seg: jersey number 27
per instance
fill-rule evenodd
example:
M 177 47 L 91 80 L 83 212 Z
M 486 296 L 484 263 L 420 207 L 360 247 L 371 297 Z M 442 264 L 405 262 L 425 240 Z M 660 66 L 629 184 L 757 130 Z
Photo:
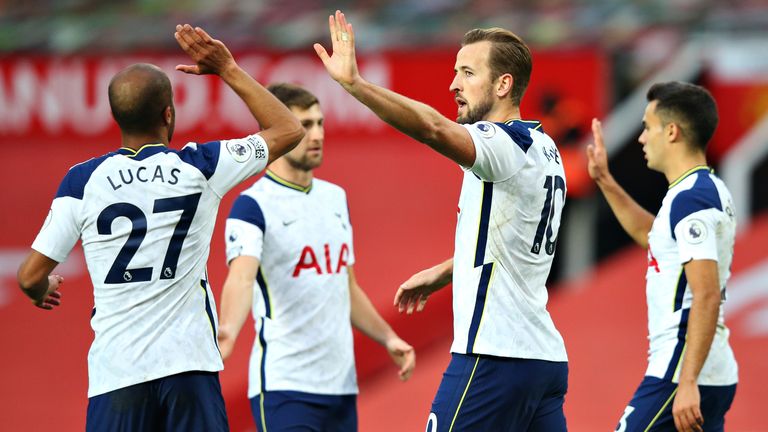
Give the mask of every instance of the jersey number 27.
M 97 228 L 99 235 L 112 235 L 112 222 L 119 217 L 126 217 L 131 221 L 132 229 L 125 243 L 116 257 L 105 279 L 104 284 L 130 283 L 148 281 L 152 278 L 153 267 L 146 267 L 129 269 L 128 265 L 138 250 L 147 233 L 147 218 L 143 211 L 132 203 L 122 202 L 109 205 L 99 215 L 97 221 Z M 153 213 L 159 213 L 175 211 L 182 211 L 179 221 L 176 225 L 163 261 L 160 279 L 173 279 L 176 273 L 176 269 L 183 243 L 196 212 L 201 193 L 183 196 L 159 199 L 154 201 Z

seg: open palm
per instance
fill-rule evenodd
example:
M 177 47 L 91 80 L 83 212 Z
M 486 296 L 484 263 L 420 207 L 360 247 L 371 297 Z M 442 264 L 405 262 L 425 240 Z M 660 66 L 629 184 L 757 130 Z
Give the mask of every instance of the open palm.
M 355 40 L 354 31 L 351 24 L 347 23 L 345 16 L 342 12 L 337 10 L 334 15 L 329 16 L 329 28 L 332 45 L 332 55 L 329 55 L 325 48 L 319 43 L 314 43 L 314 49 L 322 61 L 331 77 L 346 88 L 352 85 L 359 77 L 355 54 Z

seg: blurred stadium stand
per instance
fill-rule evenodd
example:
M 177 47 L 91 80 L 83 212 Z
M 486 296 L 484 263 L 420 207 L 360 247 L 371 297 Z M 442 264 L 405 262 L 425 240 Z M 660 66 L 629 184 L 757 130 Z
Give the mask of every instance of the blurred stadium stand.
M 304 84 L 318 95 L 326 114 L 326 160 L 317 175 L 347 188 L 354 223 L 358 278 L 381 312 L 417 350 L 417 370 L 411 383 L 399 384 L 383 348 L 355 334 L 360 389 L 360 432 L 423 430 L 430 403 L 449 358 L 448 349 L 452 333 L 449 289 L 436 294 L 422 315 L 400 317 L 390 305 L 396 286 L 411 274 L 451 255 L 461 175 L 453 164 L 381 123 L 328 79 L 310 44 L 326 40 L 327 16 L 338 7 L 346 12 L 356 27 L 363 74 L 371 80 L 428 103 L 451 118 L 456 111 L 448 90 L 456 47 L 466 29 L 499 25 L 522 35 L 535 50 L 534 77 L 522 105 L 524 117 L 539 119 L 559 144 L 567 170 L 569 195 L 550 287 L 552 314 L 569 350 L 571 388 L 565 405 L 571 431 L 610 430 L 645 369 L 644 251 L 634 247 L 588 179 L 583 155 L 592 116 L 604 119 L 614 175 L 643 206 L 655 212 L 667 187 L 664 177 L 645 168 L 637 140 L 647 87 L 656 79 L 684 79 L 706 84 L 718 101 L 721 119 L 708 156 L 736 196 L 740 226 L 726 315 L 740 368 L 741 384 L 728 421 L 728 431 L 768 431 L 768 424 L 759 411 L 768 399 L 761 385 L 767 379 L 768 311 L 768 59 L 763 54 L 768 43 L 768 4 L 763 0 L 523 0 L 371 0 L 349 1 L 150 0 L 115 2 L 88 0 L 0 0 L 0 148 L 4 169 L 0 171 L 0 197 L 6 205 L 0 216 L 0 337 L 4 347 L 0 417 L 6 430 L 82 430 L 85 418 L 91 289 L 79 248 L 59 269 L 66 278 L 63 307 L 50 314 L 32 308 L 15 286 L 15 270 L 37 232 L 63 174 L 73 164 L 115 148 L 120 142 L 106 104 L 106 84 L 114 72 L 138 60 L 156 63 L 170 74 L 176 91 L 178 123 L 173 145 L 246 134 L 257 127 L 236 98 L 215 79 L 181 76 L 172 67 L 184 60 L 171 34 L 176 23 L 198 24 L 231 46 L 243 66 L 263 82 L 288 81 Z M 255 431 L 245 396 L 247 363 L 253 331 L 245 331 L 221 378 L 233 432 Z M 223 200 L 208 262 L 212 283 L 220 289 L 225 273 L 221 225 L 235 195 L 244 185 Z

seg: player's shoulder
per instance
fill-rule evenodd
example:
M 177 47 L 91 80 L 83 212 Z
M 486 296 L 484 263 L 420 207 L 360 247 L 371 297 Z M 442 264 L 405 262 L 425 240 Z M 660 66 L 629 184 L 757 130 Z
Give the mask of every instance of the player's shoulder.
M 493 123 L 500 129 L 525 152 L 538 141 L 552 141 L 545 132 L 542 123 L 536 120 L 521 120 L 517 119 L 504 122 Z
M 82 199 L 84 195 L 84 190 L 86 185 L 95 171 L 105 162 L 119 153 L 115 152 L 111 152 L 106 154 L 81 162 L 71 167 L 65 175 L 56 194 L 56 198 L 68 196 L 73 198 Z
M 670 190 L 673 194 L 670 209 L 670 221 L 673 228 L 682 219 L 694 213 L 710 209 L 723 210 L 722 205 L 721 193 L 726 192 L 727 194 L 727 189 L 720 189 L 718 183 L 724 187 L 717 177 L 712 174 L 709 169 L 698 169 L 687 174 L 670 185 Z

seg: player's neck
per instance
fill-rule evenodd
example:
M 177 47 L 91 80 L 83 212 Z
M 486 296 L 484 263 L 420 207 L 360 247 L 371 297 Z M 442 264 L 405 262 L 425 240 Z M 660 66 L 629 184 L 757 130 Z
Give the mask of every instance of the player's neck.
M 303 170 L 294 168 L 288 163 L 281 159 L 279 159 L 269 166 L 269 170 L 281 179 L 302 187 L 307 187 L 311 185 L 313 178 L 313 170 Z
M 483 120 L 490 122 L 505 122 L 510 120 L 521 119 L 521 115 L 519 106 L 513 105 L 510 103 L 498 103 L 486 116 Z
M 693 153 L 687 153 L 678 157 L 670 158 L 669 163 L 664 172 L 666 178 L 669 184 L 671 184 L 690 171 L 696 168 L 696 167 L 707 166 L 707 162 L 705 154 L 702 152 L 697 152 Z
M 159 134 L 122 134 L 122 147 L 129 148 L 137 151 L 147 144 L 161 144 L 168 145 L 168 141 L 167 137 L 164 137 Z

